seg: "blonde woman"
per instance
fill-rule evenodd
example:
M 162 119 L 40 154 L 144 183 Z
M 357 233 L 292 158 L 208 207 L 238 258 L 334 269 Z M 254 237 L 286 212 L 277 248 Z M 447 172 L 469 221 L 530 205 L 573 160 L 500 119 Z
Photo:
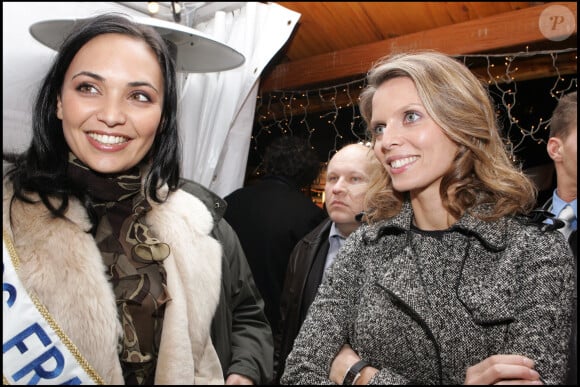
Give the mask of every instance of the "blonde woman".
M 500 382 L 514 382 L 520 384 L 563 383 L 565 375 L 574 291 L 574 261 L 563 235 L 553 230 L 543 230 L 539 222 L 526 215 L 533 209 L 536 194 L 533 184 L 512 162 L 502 143 L 493 105 L 486 89 L 465 65 L 436 51 L 394 55 L 379 62 L 368 74 L 368 85 L 361 95 L 361 112 L 373 137 L 374 152 L 384 167 L 383 175 L 371 182 L 366 199 L 367 222 L 347 239 L 319 290 L 287 361 L 282 384 L 492 384 Z

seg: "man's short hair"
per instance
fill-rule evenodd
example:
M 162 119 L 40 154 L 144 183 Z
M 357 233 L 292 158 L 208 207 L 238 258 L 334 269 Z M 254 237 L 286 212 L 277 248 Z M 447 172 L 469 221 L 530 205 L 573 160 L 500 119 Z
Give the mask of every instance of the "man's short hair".
M 266 175 L 282 176 L 292 180 L 300 189 L 311 184 L 318 176 L 320 169 L 320 162 L 317 154 L 307 141 L 301 137 L 291 136 L 283 136 L 276 139 L 267 147 L 264 158 L 264 169 Z
M 577 91 L 569 93 L 561 97 L 556 107 L 553 112 L 550 123 L 550 137 L 557 137 L 563 140 L 567 138 L 572 128 L 577 126 Z

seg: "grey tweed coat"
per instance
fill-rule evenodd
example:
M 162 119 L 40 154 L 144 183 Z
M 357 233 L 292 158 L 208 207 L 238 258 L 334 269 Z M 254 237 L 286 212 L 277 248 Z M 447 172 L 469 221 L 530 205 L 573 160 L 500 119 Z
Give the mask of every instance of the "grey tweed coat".
M 536 361 L 536 369 L 548 385 L 564 382 L 567 359 L 567 345 L 571 327 L 572 304 L 576 302 L 574 261 L 566 241 L 558 231 L 542 232 L 536 224 L 525 224 L 524 219 L 506 218 L 493 222 L 483 222 L 467 214 L 445 232 L 423 232 L 411 229 L 412 210 L 408 202 L 403 205 L 401 213 L 389 220 L 376 225 L 363 225 L 347 239 L 322 285 L 288 357 L 281 384 L 332 384 L 328 378 L 332 360 L 344 343 L 349 343 L 360 356 L 380 371 L 371 379 L 370 384 L 463 384 L 467 368 L 494 354 L 522 354 Z

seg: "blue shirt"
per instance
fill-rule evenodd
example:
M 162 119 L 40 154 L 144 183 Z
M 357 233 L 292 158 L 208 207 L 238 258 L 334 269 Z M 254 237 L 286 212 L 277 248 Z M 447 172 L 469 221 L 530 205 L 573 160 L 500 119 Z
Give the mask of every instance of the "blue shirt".
M 324 266 L 324 270 L 323 279 L 325 278 L 326 272 L 329 266 L 333 263 L 336 256 L 345 239 L 345 237 L 341 235 L 336 227 L 336 225 L 333 221 L 329 233 L 329 248 Z
M 557 190 L 555 189 L 553 194 L 552 203 L 551 207 L 549 211 L 554 214 L 558 217 L 560 213 L 566 205 L 570 205 L 574 211 L 575 219 L 571 222 L 571 226 L 572 230 L 577 230 L 577 199 L 575 199 L 571 202 L 566 202 L 560 198 L 557 194 Z

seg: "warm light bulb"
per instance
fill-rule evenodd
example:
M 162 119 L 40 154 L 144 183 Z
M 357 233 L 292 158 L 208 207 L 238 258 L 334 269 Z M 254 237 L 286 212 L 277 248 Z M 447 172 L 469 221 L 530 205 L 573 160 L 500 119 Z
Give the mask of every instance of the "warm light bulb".
M 148 2 L 148 11 L 152 14 L 157 14 L 159 11 L 159 3 L 157 2 Z

